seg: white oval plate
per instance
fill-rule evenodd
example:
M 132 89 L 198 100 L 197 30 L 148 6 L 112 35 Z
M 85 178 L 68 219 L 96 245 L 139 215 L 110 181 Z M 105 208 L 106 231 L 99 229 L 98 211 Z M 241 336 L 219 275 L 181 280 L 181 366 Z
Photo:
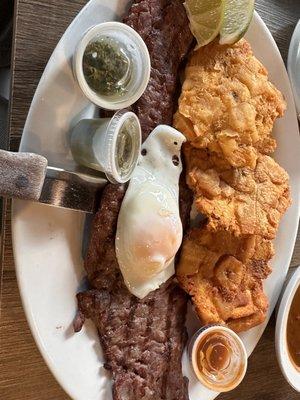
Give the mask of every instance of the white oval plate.
M 73 334 L 72 321 L 76 311 L 75 294 L 78 290 L 85 274 L 82 265 L 81 248 L 83 233 L 84 215 L 74 212 L 28 202 L 14 201 L 12 226 L 14 251 L 18 281 L 25 312 L 35 340 L 47 364 L 62 387 L 75 400 L 111 400 L 111 388 L 110 379 L 101 364 L 103 356 L 95 328 L 88 321 L 80 333 Z M 72 125 L 80 118 L 93 116 L 95 109 L 84 97 L 74 80 L 71 67 L 71 58 L 76 44 L 84 31 L 95 24 L 109 20 L 120 19 L 127 5 L 127 0 L 91 0 L 76 18 L 67 30 L 55 50 L 48 63 L 34 96 L 24 130 L 20 150 L 36 152 L 47 157 L 50 165 L 73 169 L 74 166 L 68 145 L 68 133 Z M 282 220 L 276 241 L 276 255 L 272 261 L 273 272 L 266 282 L 265 289 L 270 301 L 270 307 L 267 320 L 274 308 L 288 269 L 294 246 L 299 218 L 300 192 L 300 148 L 298 128 L 294 104 L 287 74 L 279 52 L 270 33 L 259 16 L 256 13 L 247 35 L 255 54 L 269 70 L 270 78 L 284 94 L 288 104 L 288 108 L 285 117 L 276 122 L 274 133 L 279 145 L 274 158 L 290 173 L 293 203 Z M 202 387 L 195 379 L 184 354 L 183 361 L 183 370 L 190 380 L 189 388 L 190 400 L 212 400 L 217 394 Z M 266 323 L 241 335 L 247 349 L 248 355 L 252 352 L 264 330 Z M 188 328 L 191 333 L 198 327 L 190 310 L 188 316 Z

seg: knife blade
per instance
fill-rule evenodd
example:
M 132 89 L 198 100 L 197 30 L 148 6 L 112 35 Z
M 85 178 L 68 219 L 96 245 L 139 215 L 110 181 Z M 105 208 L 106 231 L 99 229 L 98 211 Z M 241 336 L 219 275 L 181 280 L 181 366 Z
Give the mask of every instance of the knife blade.
M 93 170 L 84 169 L 77 171 L 69 171 L 59 168 L 48 166 L 48 162 L 46 158 L 40 155 L 32 153 L 16 153 L 3 150 L 0 150 L 0 195 L 4 197 L 35 201 L 57 207 L 65 208 L 88 213 L 95 213 L 97 204 L 101 190 L 107 182 L 104 176 L 100 173 L 96 175 Z

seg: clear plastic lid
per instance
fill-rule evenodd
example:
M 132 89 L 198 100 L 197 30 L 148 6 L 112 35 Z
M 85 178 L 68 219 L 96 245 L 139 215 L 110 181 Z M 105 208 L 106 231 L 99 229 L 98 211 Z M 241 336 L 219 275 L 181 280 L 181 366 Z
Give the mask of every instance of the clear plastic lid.
M 70 142 L 72 154 L 77 163 L 96 170 L 104 172 L 109 180 L 113 183 L 123 183 L 129 180 L 137 163 L 141 148 L 141 129 L 139 120 L 134 113 L 126 110 L 120 110 L 111 118 L 85 119 L 80 121 L 73 129 Z
M 245 374 L 247 367 L 247 356 L 245 348 L 241 340 L 236 333 L 224 326 L 217 325 L 202 328 L 193 336 L 189 345 L 189 354 L 193 369 L 198 379 L 207 387 L 212 390 L 220 392 L 226 392 L 231 390 L 240 384 Z
M 105 172 L 109 180 L 114 183 L 123 183 L 129 180 L 137 163 L 141 148 L 141 129 L 139 121 L 137 117 L 133 112 L 122 110 L 116 113 L 111 120 L 106 132 L 105 148 L 106 158 L 106 170 Z
M 85 95 L 95 104 L 105 109 L 116 110 L 128 107 L 138 100 L 145 90 L 149 81 L 151 68 L 149 52 L 143 40 L 138 33 L 127 25 L 119 22 L 106 22 L 93 27 L 85 33 L 78 45 L 73 58 L 73 65 L 74 73 L 81 88 Z M 106 39 L 112 41 L 114 41 L 115 45 L 120 47 L 121 52 L 128 58 L 130 70 L 126 74 L 126 90 L 114 95 L 105 95 L 94 91 L 88 83 L 85 77 L 83 69 L 83 61 L 84 53 L 88 45 L 98 40 Z

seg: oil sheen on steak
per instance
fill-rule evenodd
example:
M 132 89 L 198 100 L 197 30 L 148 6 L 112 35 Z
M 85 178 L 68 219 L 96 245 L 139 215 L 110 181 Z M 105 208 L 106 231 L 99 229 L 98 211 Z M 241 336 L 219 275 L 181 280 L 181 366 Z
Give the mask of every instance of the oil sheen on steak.
M 79 310 L 74 326 L 76 331 L 80 330 L 85 318 L 91 318 L 97 327 L 106 360 L 105 368 L 111 371 L 113 379 L 113 400 L 188 400 L 187 381 L 182 375 L 181 366 L 181 358 L 186 339 L 185 327 L 186 295 L 171 279 L 155 291 L 149 294 L 145 299 L 141 300 L 130 294 L 124 284 L 115 253 L 115 235 L 119 210 L 126 190 L 125 186 L 108 184 L 104 190 L 99 210 L 95 217 L 88 252 L 85 261 L 85 266 L 92 289 L 77 295 Z M 124 22 L 134 28 L 143 38 L 149 50 L 151 61 L 151 74 L 148 86 L 144 94 L 132 108 L 140 119 L 144 140 L 158 124 L 171 124 L 178 80 L 178 72 L 180 64 L 187 54 L 193 40 L 188 25 L 188 21 L 181 0 L 135 0 Z M 183 223 L 188 219 L 191 197 L 183 178 L 180 182 L 180 206 Z
M 142 129 L 143 139 L 144 141 L 151 131 L 159 124 L 172 124 L 174 108 L 174 98 L 178 84 L 178 70 L 182 61 L 186 56 L 192 44 L 193 38 L 188 25 L 188 21 L 184 7 L 180 0 L 141 0 L 133 3 L 127 17 L 123 21 L 138 32 L 146 43 L 151 59 L 151 71 L 150 80 L 146 90 L 143 95 L 133 106 L 133 110 L 139 117 Z
M 78 300 L 80 307 L 80 312 L 93 320 L 97 327 L 100 335 L 100 339 L 106 360 L 105 368 L 111 370 L 114 383 L 113 388 L 113 399 L 118 400 L 159 400 L 166 399 L 179 400 L 188 399 L 187 392 L 187 380 L 182 377 L 181 364 L 182 352 L 186 337 L 184 327 L 186 308 L 186 298 L 179 286 L 168 282 L 158 290 L 149 294 L 144 300 L 138 300 L 123 286 L 111 294 L 108 290 L 91 290 L 87 292 L 78 294 Z

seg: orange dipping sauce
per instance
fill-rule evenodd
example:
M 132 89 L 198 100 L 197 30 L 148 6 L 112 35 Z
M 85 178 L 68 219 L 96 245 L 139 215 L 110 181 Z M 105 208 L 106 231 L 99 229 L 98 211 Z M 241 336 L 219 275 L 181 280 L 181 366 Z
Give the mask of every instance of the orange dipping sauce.
M 287 328 L 287 342 L 290 358 L 295 367 L 300 371 L 300 284 L 297 289 L 292 302 L 289 313 L 288 317 Z
M 234 389 L 241 381 L 245 374 L 247 366 L 247 356 L 246 351 L 239 337 L 231 330 L 223 326 L 219 326 L 215 325 L 202 328 L 193 337 L 189 346 L 189 351 L 193 369 L 197 377 L 204 385 L 210 389 L 221 392 L 225 392 Z
M 204 337 L 203 341 L 199 342 L 197 349 L 197 359 L 198 369 L 201 371 L 205 370 L 209 373 L 217 373 L 221 374 L 223 370 L 227 368 L 230 362 L 231 352 L 231 344 L 226 336 L 221 333 L 211 333 Z

